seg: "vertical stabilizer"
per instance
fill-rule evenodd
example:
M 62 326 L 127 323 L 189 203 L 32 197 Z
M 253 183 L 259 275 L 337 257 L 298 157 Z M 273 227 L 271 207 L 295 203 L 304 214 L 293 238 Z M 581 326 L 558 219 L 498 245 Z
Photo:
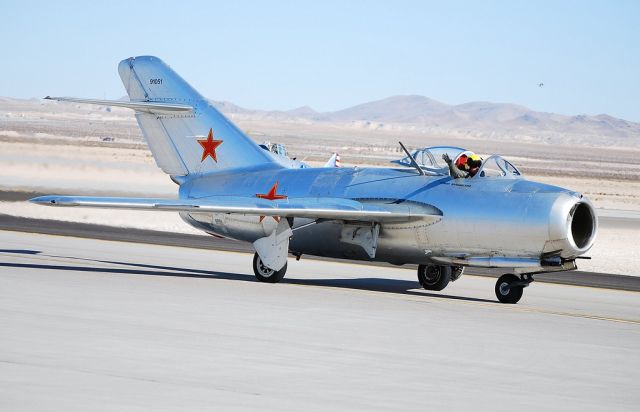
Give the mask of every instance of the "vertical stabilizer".
M 248 167 L 268 163 L 274 163 L 270 156 L 232 123 L 165 63 L 157 57 L 149 56 L 140 56 L 123 60 L 118 67 L 119 73 L 131 101 L 157 102 L 189 105 L 194 109 L 190 112 L 153 114 L 136 111 L 136 118 L 158 166 L 166 173 L 177 176 L 197 174 L 226 169 Z

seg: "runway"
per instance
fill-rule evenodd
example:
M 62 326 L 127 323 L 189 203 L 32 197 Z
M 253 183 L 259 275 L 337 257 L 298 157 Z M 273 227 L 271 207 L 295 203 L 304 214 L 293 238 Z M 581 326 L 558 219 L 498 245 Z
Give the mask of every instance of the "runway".
M 291 261 L 284 283 L 272 285 L 254 282 L 251 267 L 251 254 L 16 232 L 0 231 L 0 410 L 8 410 L 302 410 L 347 410 L 492 409 L 636 410 L 640 397 L 637 387 L 640 376 L 640 296 L 637 292 L 537 283 L 526 289 L 520 305 L 495 304 L 494 279 L 467 275 L 439 294 L 418 289 L 413 270 L 312 260 Z
M 253 253 L 252 246 L 248 243 L 206 236 L 151 230 L 52 220 L 27 218 L 12 216 L 0 213 L 0 230 L 78 237 L 96 239 L 186 247 L 213 250 Z M 582 286 L 587 286 L 640 292 L 640 277 L 635 273 L 631 275 L 620 275 L 608 273 L 578 271 L 535 274 L 535 280 L 540 282 Z M 505 273 L 503 269 L 479 268 L 466 268 L 465 273 L 496 278 Z M 353 261 L 352 263 L 368 266 L 372 265 L 394 267 L 388 263 Z M 305 259 L 318 259 L 326 261 L 346 261 L 327 258 L 305 256 Z M 405 268 L 416 270 L 417 265 L 404 265 Z M 627 224 L 638 224 L 638 219 L 628 220 Z

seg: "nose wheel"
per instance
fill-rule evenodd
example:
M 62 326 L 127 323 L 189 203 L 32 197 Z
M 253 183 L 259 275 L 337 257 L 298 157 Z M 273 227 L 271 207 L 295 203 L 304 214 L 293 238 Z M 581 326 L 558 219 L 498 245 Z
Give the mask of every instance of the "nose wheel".
M 513 304 L 517 303 L 521 298 L 523 294 L 523 289 L 533 282 L 533 277 L 530 275 L 522 275 L 521 277 L 511 274 L 504 274 L 496 281 L 495 291 L 497 299 L 502 303 Z

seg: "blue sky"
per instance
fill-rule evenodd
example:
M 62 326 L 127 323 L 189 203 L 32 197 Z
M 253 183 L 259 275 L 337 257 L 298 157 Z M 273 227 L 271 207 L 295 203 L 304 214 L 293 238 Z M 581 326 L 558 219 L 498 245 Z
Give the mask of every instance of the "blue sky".
M 0 96 L 28 98 L 49 95 L 106 98 L 119 98 L 125 94 L 115 67 L 122 58 L 144 54 L 158 55 L 210 99 L 227 100 L 248 108 L 289 109 L 308 104 L 318 110 L 334 110 L 376 99 L 401 94 L 421 94 L 453 105 L 471 101 L 513 102 L 536 110 L 572 114 L 608 114 L 640 122 L 640 1 L 515 1 L 451 2 L 403 1 L 229 1 L 221 2 L 159 1 L 48 1 L 44 2 L 3 0 L 0 6 L 0 37 L 3 51 L 0 69 Z

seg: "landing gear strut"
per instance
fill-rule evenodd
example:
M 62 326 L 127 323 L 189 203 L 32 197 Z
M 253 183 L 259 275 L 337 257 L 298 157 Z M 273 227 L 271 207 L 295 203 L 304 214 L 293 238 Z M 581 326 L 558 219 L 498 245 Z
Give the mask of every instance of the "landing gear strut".
M 265 266 L 257 253 L 254 253 L 253 266 L 254 273 L 257 279 L 262 282 L 269 283 L 277 283 L 281 281 L 284 277 L 287 269 L 287 264 L 285 263 L 284 267 L 277 271 Z
M 501 303 L 515 304 L 521 299 L 524 287 L 527 287 L 534 280 L 531 274 L 526 274 L 519 277 L 513 274 L 504 274 L 496 282 L 495 290 L 496 296 Z

